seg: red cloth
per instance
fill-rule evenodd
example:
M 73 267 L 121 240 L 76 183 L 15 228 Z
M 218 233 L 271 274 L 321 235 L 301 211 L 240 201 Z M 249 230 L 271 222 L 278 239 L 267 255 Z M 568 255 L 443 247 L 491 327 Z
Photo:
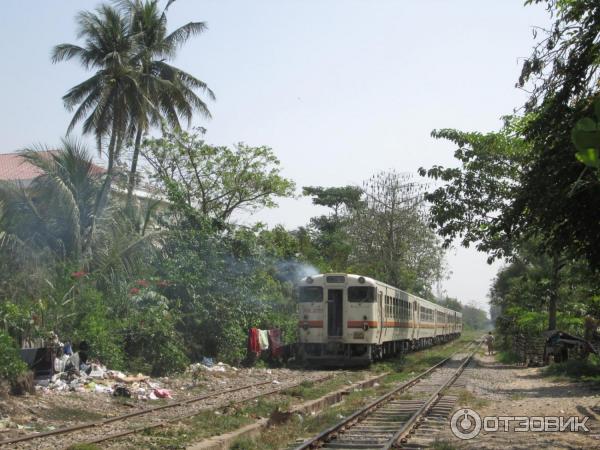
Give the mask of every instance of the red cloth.
M 260 354 L 261 350 L 260 351 L 259 337 L 258 332 L 259 334 L 259 330 L 255 328 L 250 328 L 248 338 L 248 352 L 251 353 Z
M 272 329 L 268 330 L 269 342 L 272 357 L 276 357 L 281 356 L 282 352 L 281 333 L 281 329 Z

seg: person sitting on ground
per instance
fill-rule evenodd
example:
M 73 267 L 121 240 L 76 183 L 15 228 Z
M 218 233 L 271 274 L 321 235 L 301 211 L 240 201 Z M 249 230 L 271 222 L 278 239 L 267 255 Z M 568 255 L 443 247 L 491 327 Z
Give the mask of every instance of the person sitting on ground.
M 494 352 L 493 344 L 494 342 L 494 338 L 491 331 L 484 337 L 484 341 L 487 345 L 488 353 L 488 355 L 492 355 Z

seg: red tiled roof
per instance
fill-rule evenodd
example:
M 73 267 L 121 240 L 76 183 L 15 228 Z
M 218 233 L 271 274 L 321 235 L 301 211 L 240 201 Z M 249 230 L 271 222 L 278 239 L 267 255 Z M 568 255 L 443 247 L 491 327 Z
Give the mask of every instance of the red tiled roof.
M 32 180 L 43 173 L 41 169 L 28 162 L 22 157 L 20 153 L 9 153 L 5 154 L 0 154 L 0 181 L 25 181 Z M 93 164 L 92 169 L 92 173 L 97 174 L 105 173 L 105 169 L 97 165 Z M 51 153 L 49 151 L 42 153 Z

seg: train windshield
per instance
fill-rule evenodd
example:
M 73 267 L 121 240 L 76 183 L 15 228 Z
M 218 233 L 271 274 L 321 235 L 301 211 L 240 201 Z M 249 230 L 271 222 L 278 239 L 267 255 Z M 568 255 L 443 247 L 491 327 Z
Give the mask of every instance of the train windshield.
M 353 286 L 348 288 L 348 302 L 375 302 L 375 291 L 374 287 L 364 286 Z
M 299 292 L 298 301 L 301 302 L 323 302 L 323 288 L 319 286 L 306 286 L 299 288 Z

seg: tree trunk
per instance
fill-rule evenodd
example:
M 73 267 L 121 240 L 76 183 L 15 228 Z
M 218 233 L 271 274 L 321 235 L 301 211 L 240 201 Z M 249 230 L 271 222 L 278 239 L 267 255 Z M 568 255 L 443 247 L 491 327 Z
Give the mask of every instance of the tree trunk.
M 549 314 L 548 325 L 548 330 L 555 330 L 557 321 L 556 317 L 557 311 L 557 296 L 556 292 L 551 292 L 549 301 L 548 310 Z
M 131 165 L 128 182 L 127 199 L 126 206 L 128 210 L 131 206 L 132 198 L 136 183 L 135 177 L 137 169 L 137 164 L 140 150 L 142 133 L 142 129 L 139 125 L 136 135 L 134 147 L 134 151 L 132 157 Z
M 557 312 L 558 292 L 560 284 L 560 271 L 563 265 L 560 261 L 559 256 L 555 255 L 553 256 L 552 271 L 552 276 L 549 295 L 548 314 L 548 330 L 555 330 L 557 326 Z
M 110 177 L 113 171 L 114 163 L 114 151 L 116 143 L 116 131 L 115 124 L 116 120 L 113 120 L 113 125 L 110 139 L 108 149 L 108 156 L 107 154 L 108 159 L 107 172 Z
M 118 108 L 115 108 L 111 133 L 108 149 L 108 156 L 107 173 L 105 181 L 96 203 L 96 213 L 102 211 L 109 200 L 115 161 L 117 153 L 117 148 L 119 129 L 119 114 L 116 112 Z
M 111 133 L 111 137 L 109 142 L 108 153 L 108 164 L 107 171 L 109 176 L 113 176 L 114 164 L 117 157 L 121 139 L 120 133 L 121 129 L 119 109 L 119 105 L 115 102 L 113 114 L 113 120 Z

